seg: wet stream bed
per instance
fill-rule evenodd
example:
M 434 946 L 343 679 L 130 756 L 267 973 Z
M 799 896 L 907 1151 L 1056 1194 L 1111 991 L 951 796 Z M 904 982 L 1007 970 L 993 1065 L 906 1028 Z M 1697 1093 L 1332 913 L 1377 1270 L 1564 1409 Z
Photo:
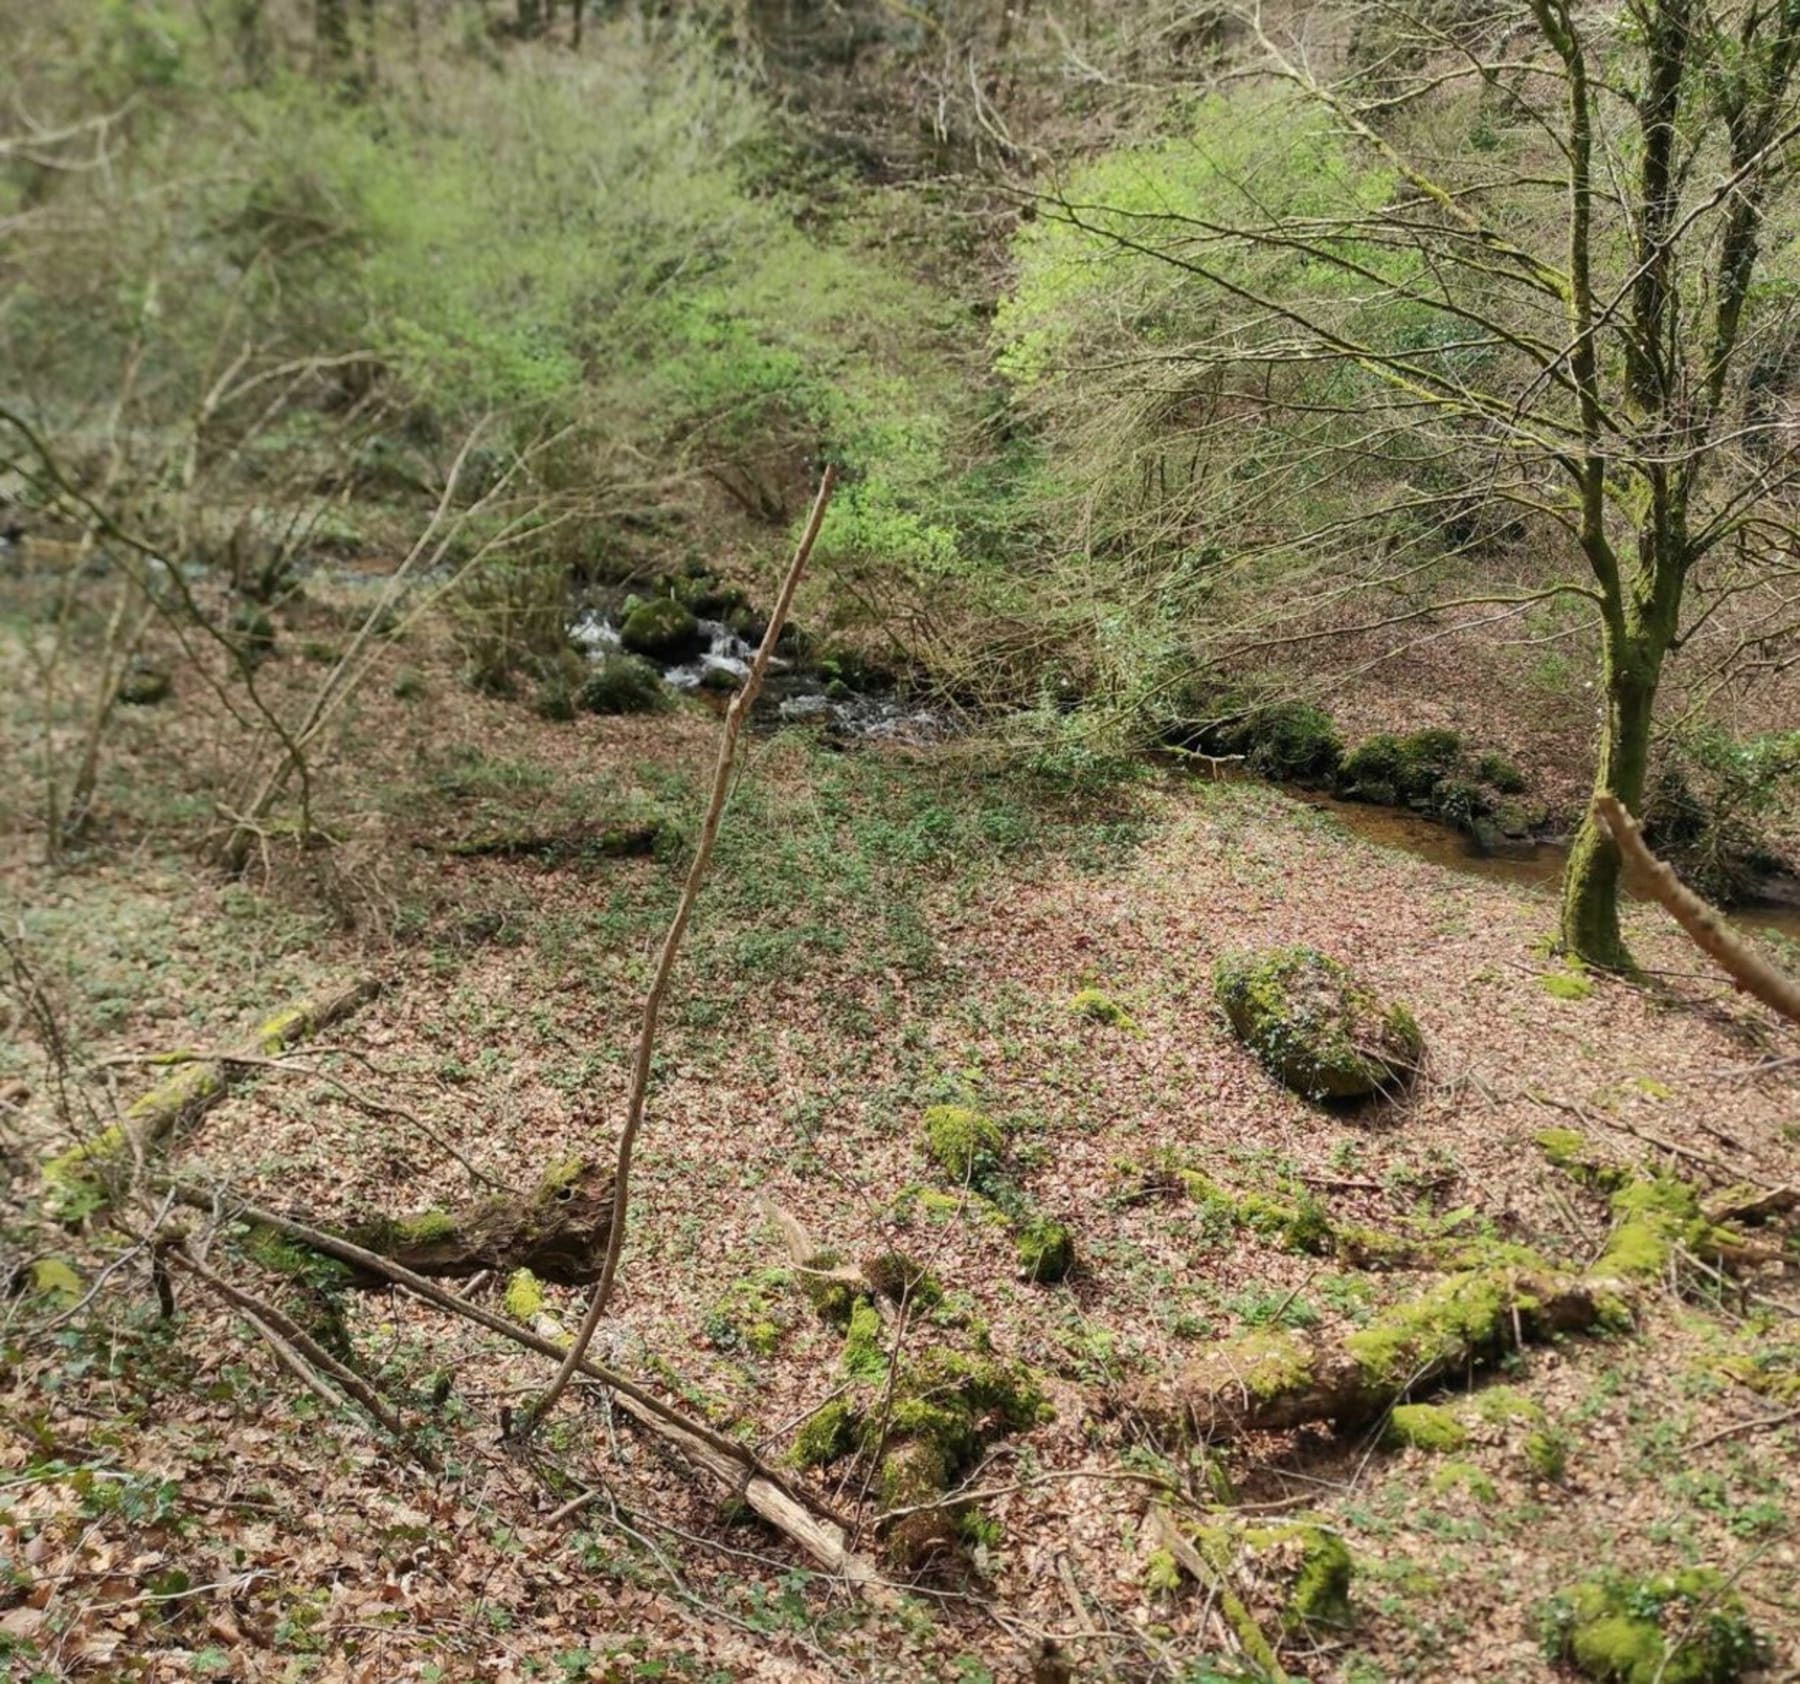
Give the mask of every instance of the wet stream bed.
M 1328 813 L 1358 838 L 1415 857 L 1444 870 L 1550 894 L 1555 893 L 1569 853 L 1566 842 L 1544 840 L 1509 846 L 1504 853 L 1483 851 L 1472 837 L 1438 820 L 1406 810 L 1349 801 L 1298 786 L 1283 786 L 1284 792 L 1314 810 Z M 1772 933 L 1800 943 L 1800 881 L 1789 879 L 1770 885 L 1778 894 L 1737 907 L 1729 915 L 1732 922 L 1754 933 Z

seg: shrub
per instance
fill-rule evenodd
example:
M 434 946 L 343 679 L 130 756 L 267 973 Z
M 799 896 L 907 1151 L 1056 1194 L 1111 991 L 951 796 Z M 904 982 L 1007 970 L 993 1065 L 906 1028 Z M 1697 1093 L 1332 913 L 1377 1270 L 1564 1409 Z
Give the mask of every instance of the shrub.
M 642 713 L 658 710 L 667 704 L 668 693 L 659 673 L 649 662 L 633 655 L 616 655 L 605 658 L 580 687 L 575 698 L 581 710 L 594 714 L 611 715 Z

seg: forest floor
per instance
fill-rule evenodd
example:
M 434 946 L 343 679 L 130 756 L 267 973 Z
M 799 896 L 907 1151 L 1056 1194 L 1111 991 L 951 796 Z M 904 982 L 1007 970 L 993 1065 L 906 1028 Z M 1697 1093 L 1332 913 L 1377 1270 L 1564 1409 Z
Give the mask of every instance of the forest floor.
M 1525 1242 L 1577 1267 L 1600 1255 L 1612 1223 L 1605 1196 L 1546 1162 L 1540 1132 L 1577 1127 L 1600 1158 L 1715 1185 L 1800 1183 L 1800 1102 L 1791 1035 L 1715 980 L 1651 908 L 1629 912 L 1646 985 L 1573 975 L 1549 954 L 1550 900 L 1387 852 L 1270 789 L 1156 773 L 1094 795 L 1053 795 L 988 770 L 970 750 L 843 752 L 792 731 L 755 738 L 666 1017 L 619 1293 L 596 1350 L 779 1462 L 800 1423 L 846 1385 L 846 1341 L 795 1292 L 762 1193 L 847 1257 L 904 1249 L 942 1281 L 945 1305 L 910 1337 L 976 1345 L 1029 1367 L 1049 1406 L 1037 1426 L 993 1441 L 965 1479 L 985 1492 L 964 1556 L 871 1607 L 585 1391 L 570 1396 L 528 1456 L 502 1445 L 499 1414 L 544 1385 L 547 1363 L 403 1296 L 345 1296 L 358 1360 L 410 1406 L 450 1379 L 426 1432 L 440 1465 L 427 1473 L 361 1417 L 327 1410 L 280 1371 L 240 1321 L 188 1290 L 162 1321 L 142 1260 L 104 1232 L 38 1235 L 97 1295 L 74 1315 L 27 1293 L 0 1311 L 0 1661 L 22 1679 L 1021 1679 L 1048 1633 L 1085 1678 L 1248 1678 L 1217 1594 L 1159 1559 L 1150 1506 L 1334 1529 L 1354 1558 L 1349 1623 L 1282 1639 L 1279 1569 L 1245 1559 L 1234 1582 L 1295 1679 L 1550 1679 L 1537 1627 L 1544 1600 L 1598 1569 L 1719 1568 L 1770 1645 L 1765 1677 L 1800 1678 L 1800 1427 L 1763 1383 L 1800 1374 L 1800 1288 L 1779 1264 L 1732 1279 L 1684 1263 L 1644 1288 L 1631 1330 L 1526 1347 L 1442 1390 L 1468 1440 L 1451 1458 L 1387 1444 L 1379 1424 L 1185 1447 L 1151 1436 L 1119 1399 L 1246 1329 L 1350 1329 L 1432 1278 L 1294 1251 L 1185 1193 L 1182 1168 L 1244 1193 L 1310 1194 L 1334 1222 Z M 523 1187 L 564 1154 L 611 1155 L 648 968 L 679 886 L 680 851 L 589 858 L 578 839 L 626 819 L 692 829 L 718 726 L 704 710 L 557 724 L 460 687 L 445 652 L 418 646 L 369 690 L 317 792 L 332 848 L 278 847 L 231 883 L 171 843 L 199 798 L 180 770 L 230 756 L 193 697 L 127 715 L 93 845 L 52 874 L 16 830 L 0 883 L 85 1092 L 128 1101 L 151 1054 L 232 1045 L 270 1009 L 378 973 L 384 993 L 315 1048 L 240 1085 L 175 1147 L 188 1172 L 310 1216 L 456 1205 L 480 1190 L 444 1142 L 491 1179 Z M 1359 1112 L 1325 1112 L 1278 1087 L 1222 1023 L 1210 975 L 1222 953 L 1290 941 L 1319 946 L 1415 1009 L 1430 1049 L 1426 1073 L 1402 1098 Z M 1071 1228 L 1079 1267 L 1055 1286 L 1021 1280 L 1011 1232 L 931 1164 L 920 1133 L 926 1107 L 971 1104 L 1006 1125 L 1011 1169 L 1030 1201 Z M 15 1207 L 60 1139 L 42 1048 L 19 1018 L 0 1048 Z M 860 1547 L 878 1552 L 864 1473 L 844 1461 L 803 1477 L 866 1525 Z M 441 845 L 532 832 L 576 841 L 539 859 L 457 856 Z M 1104 989 L 1132 1021 L 1106 1025 L 1070 1010 L 1079 989 Z M 550 1310 L 577 1320 L 582 1290 L 548 1288 Z M 300 683 L 301 659 L 283 656 L 270 682 Z

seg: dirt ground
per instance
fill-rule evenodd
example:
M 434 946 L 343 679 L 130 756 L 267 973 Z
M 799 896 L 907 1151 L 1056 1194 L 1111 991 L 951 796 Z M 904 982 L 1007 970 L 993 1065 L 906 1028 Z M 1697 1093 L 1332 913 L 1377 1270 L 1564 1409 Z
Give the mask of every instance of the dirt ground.
M 1548 1680 L 1540 1610 L 1592 1572 L 1718 1568 L 1768 1645 L 1762 1678 L 1800 1678 L 1796 1252 L 1777 1219 L 1734 1273 L 1680 1255 L 1638 1291 L 1631 1327 L 1514 1349 L 1426 1394 L 1458 1414 L 1455 1454 L 1394 1446 L 1381 1421 L 1205 1444 L 1151 1429 L 1131 1399 L 1225 1340 L 1262 1328 L 1330 1338 L 1428 1290 L 1432 1271 L 1364 1269 L 1226 1219 L 1181 1177 L 1317 1203 L 1330 1223 L 1526 1244 L 1573 1270 L 1600 1256 L 1614 1221 L 1604 1190 L 1547 1162 L 1539 1134 L 1573 1128 L 1594 1159 L 1718 1188 L 1800 1184 L 1800 1082 L 1792 1034 L 1718 983 L 1649 908 L 1629 914 L 1644 985 L 1573 974 L 1550 956 L 1550 901 L 1381 850 L 1268 789 L 1153 776 L 1088 795 L 1054 795 L 996 774 L 969 750 L 841 752 L 796 732 L 756 739 L 665 1020 L 619 1290 L 596 1352 L 778 1463 L 813 1412 L 856 1383 L 843 1333 L 811 1313 L 760 1194 L 848 1259 L 904 1250 L 943 1285 L 937 1311 L 884 1326 L 886 1373 L 908 1337 L 1023 1364 L 1046 1403 L 1034 1426 L 983 1438 L 957 1552 L 876 1602 L 857 1597 L 583 1387 L 524 1453 L 502 1442 L 499 1419 L 545 1383 L 547 1362 L 403 1295 L 343 1294 L 355 1359 L 420 1427 L 431 1471 L 353 1409 L 329 1409 L 282 1370 L 240 1318 L 188 1282 L 164 1320 L 141 1248 L 96 1221 L 69 1232 L 28 1217 L 41 1160 L 69 1142 L 43 1024 L 55 1022 L 72 1117 L 102 1120 L 151 1081 L 153 1054 L 230 1046 L 282 1003 L 376 975 L 381 997 L 280 1068 L 252 1071 L 172 1149 L 188 1176 L 309 1219 L 458 1206 L 492 1180 L 525 1187 L 566 1154 L 611 1158 L 643 989 L 694 827 L 717 724 L 697 703 L 652 719 L 542 721 L 517 702 L 472 697 L 429 647 L 370 687 L 317 796 L 333 844 L 304 852 L 275 837 L 244 882 L 225 882 L 186 842 L 202 716 L 196 697 L 130 717 L 93 844 L 52 874 L 15 824 L 3 883 L 19 961 L 47 1015 L 17 1010 L 0 1052 L 13 1242 L 74 1272 L 66 1292 L 23 1291 L 4 1306 L 0 1472 L 0 1656 L 19 1679 L 1005 1679 L 1058 1676 L 1046 1639 L 1081 1678 L 1256 1678 L 1227 1605 L 1240 1601 L 1294 1679 Z M 1283 1090 L 1231 1035 L 1214 1001 L 1212 966 L 1229 951 L 1311 943 L 1414 1009 L 1429 1063 L 1405 1096 L 1356 1111 L 1326 1111 Z M 1290 1630 L 1281 1549 L 1245 1548 L 1208 1584 L 1167 1560 L 1150 1515 L 1160 1505 L 1188 1526 L 1314 1524 L 1343 1539 L 1354 1565 L 1346 1620 Z M 1078 1266 L 1055 1285 L 1021 1280 L 1013 1229 L 930 1160 L 920 1119 L 937 1104 L 974 1107 L 1005 1127 L 1009 1173 L 1031 1206 L 1068 1226 Z M 867 1466 L 851 1457 L 795 1476 L 855 1521 L 859 1548 L 883 1551 Z M 222 1272 L 273 1295 L 288 1288 L 244 1249 L 242 1231 L 202 1213 L 188 1227 Z M 627 819 L 663 838 L 643 857 L 605 857 L 580 840 Z M 450 844 L 526 835 L 564 841 L 518 858 L 454 853 Z M 1124 1009 L 1114 1024 L 1070 1010 L 1087 987 Z M 547 1311 L 576 1322 L 583 1290 L 547 1287 Z M 470 1289 L 499 1310 L 505 1278 Z

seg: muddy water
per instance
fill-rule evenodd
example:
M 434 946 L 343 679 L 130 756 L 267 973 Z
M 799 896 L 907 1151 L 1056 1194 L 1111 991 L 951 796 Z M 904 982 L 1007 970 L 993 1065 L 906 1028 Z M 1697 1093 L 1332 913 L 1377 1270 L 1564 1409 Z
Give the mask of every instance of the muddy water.
M 1503 854 L 1484 854 L 1468 836 L 1442 823 L 1408 811 L 1341 800 L 1317 791 L 1290 787 L 1285 792 L 1313 809 L 1330 813 L 1349 831 L 1367 841 L 1419 858 L 1441 869 L 1552 894 L 1559 882 L 1568 852 L 1566 845 L 1549 841 L 1524 844 Z M 1797 898 L 1763 901 L 1739 907 L 1732 914 L 1732 921 L 1750 930 L 1771 931 L 1800 942 L 1800 885 L 1793 885 Z

